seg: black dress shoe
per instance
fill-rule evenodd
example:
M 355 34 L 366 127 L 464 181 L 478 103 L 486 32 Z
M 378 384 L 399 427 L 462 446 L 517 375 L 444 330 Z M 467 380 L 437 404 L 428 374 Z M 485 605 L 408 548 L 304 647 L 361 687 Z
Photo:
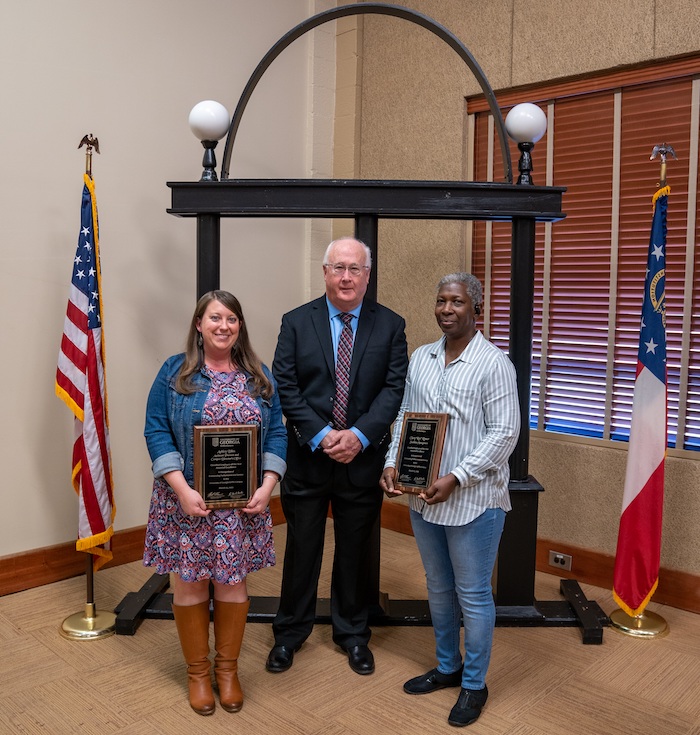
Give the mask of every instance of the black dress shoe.
M 457 687 L 461 685 L 462 677 L 462 669 L 450 674 L 444 674 L 440 672 L 435 668 L 423 675 L 414 678 L 406 682 L 403 687 L 405 692 L 411 694 L 424 694 L 450 687 Z
M 480 690 L 469 690 L 462 688 L 457 702 L 452 709 L 448 718 L 448 723 L 453 726 L 461 727 L 469 725 L 476 721 L 479 717 L 488 697 L 488 690 L 486 686 Z
M 344 648 L 348 657 L 350 668 L 356 673 L 363 675 L 372 674 L 375 669 L 374 658 L 372 653 L 367 645 L 357 645 Z
M 300 646 L 294 648 L 283 645 L 276 645 L 271 649 L 266 662 L 266 671 L 274 673 L 280 673 L 288 670 L 292 665 L 295 652 L 299 650 Z

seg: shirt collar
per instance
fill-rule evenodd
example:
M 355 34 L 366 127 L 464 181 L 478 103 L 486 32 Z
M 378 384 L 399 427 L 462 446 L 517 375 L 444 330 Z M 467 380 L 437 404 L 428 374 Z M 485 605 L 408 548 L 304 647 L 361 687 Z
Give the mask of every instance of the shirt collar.
M 453 362 L 461 361 L 462 362 L 469 363 L 473 361 L 473 355 L 470 354 L 470 348 L 477 342 L 482 339 L 482 334 L 478 329 L 474 336 L 470 341 L 462 352 Z M 445 352 L 446 338 L 443 334 L 442 338 L 431 346 L 430 353 L 431 357 L 435 358 L 442 357 L 442 361 L 444 364 Z
M 344 312 L 333 305 L 330 301 L 326 295 L 326 302 L 328 309 L 330 320 L 342 313 L 350 313 L 355 317 L 359 319 L 360 312 L 362 307 L 362 302 L 354 309 L 347 312 Z

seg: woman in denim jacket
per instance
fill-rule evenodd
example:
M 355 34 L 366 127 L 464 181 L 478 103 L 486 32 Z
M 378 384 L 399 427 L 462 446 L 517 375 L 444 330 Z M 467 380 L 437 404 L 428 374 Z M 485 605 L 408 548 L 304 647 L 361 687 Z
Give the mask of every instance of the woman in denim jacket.
M 211 291 L 200 298 L 193 316 L 187 340 L 186 352 L 169 358 L 161 368 L 151 388 L 147 405 L 145 435 L 155 477 L 145 541 L 144 564 L 155 567 L 159 574 L 172 573 L 173 613 L 187 667 L 190 705 L 199 715 L 213 714 L 215 705 L 210 673 L 209 648 L 209 583 L 214 587 L 215 676 L 221 705 L 228 712 L 238 712 L 244 703 L 236 668 L 249 607 L 246 574 L 275 564 L 271 517 L 268 505 L 273 488 L 285 473 L 287 439 L 274 377 L 252 350 L 239 301 L 227 291 Z M 193 426 L 228 424 L 254 424 L 259 427 L 258 474 L 262 481 L 244 508 L 207 510 L 202 496 L 194 490 Z

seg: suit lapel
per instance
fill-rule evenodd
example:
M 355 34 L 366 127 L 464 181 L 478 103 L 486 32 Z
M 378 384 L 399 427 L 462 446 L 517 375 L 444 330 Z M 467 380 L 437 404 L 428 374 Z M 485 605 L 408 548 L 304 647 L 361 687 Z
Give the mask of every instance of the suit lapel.
M 350 388 L 352 388 L 361 360 L 366 349 L 375 324 L 376 314 L 374 304 L 365 300 L 361 309 L 354 341 L 350 375 Z
M 325 297 L 321 297 L 312 303 L 312 311 L 311 316 L 313 325 L 320 344 L 322 353 L 330 373 L 333 377 L 335 374 L 335 359 L 333 353 L 333 348 L 329 321 L 329 317 Z

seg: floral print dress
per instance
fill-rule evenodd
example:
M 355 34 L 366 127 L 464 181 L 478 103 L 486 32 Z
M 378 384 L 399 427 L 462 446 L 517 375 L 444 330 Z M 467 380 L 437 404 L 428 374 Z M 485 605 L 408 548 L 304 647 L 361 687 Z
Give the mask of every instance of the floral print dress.
M 210 579 L 223 584 L 238 584 L 250 573 L 275 564 L 271 515 L 268 507 L 261 514 L 247 515 L 240 509 L 222 510 L 214 509 L 205 517 L 194 517 L 183 514 L 176 494 L 163 478 L 155 478 L 145 538 L 144 565 L 154 567 L 159 574 L 176 573 L 186 582 Z M 202 425 L 260 424 L 261 416 L 257 403 L 248 393 L 246 375 L 237 369 L 232 372 L 216 372 L 204 366 L 203 371 L 211 380 L 211 387 L 203 409 Z

